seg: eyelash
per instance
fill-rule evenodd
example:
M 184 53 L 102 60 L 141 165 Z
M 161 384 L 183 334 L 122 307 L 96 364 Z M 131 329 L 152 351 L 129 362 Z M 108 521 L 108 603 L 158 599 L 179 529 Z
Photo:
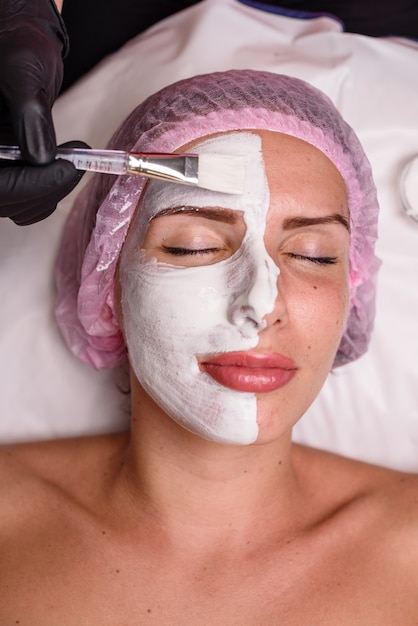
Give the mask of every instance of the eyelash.
M 213 253 L 218 251 L 218 248 L 196 249 L 189 249 L 177 247 L 163 246 L 164 251 L 175 256 L 186 256 L 201 255 Z M 296 259 L 310 262 L 314 264 L 321 265 L 334 265 L 337 261 L 337 257 L 311 257 L 299 254 L 289 253 L 289 256 Z
M 188 256 L 203 254 L 207 254 L 217 252 L 219 248 L 196 249 L 188 249 L 184 248 L 176 247 L 163 246 L 164 251 L 175 256 L 185 256 L 190 255 Z
M 311 257 L 299 254 L 289 253 L 291 257 L 299 260 L 308 261 L 320 265 L 332 265 L 336 264 L 338 257 Z

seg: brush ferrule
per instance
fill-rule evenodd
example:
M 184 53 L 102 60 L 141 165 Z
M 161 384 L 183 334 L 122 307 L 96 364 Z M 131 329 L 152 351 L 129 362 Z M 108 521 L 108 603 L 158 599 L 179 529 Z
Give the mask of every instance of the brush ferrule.
M 175 182 L 180 182 L 184 184 L 198 185 L 198 156 L 170 155 L 155 155 L 143 156 L 139 154 L 130 154 L 128 160 L 128 173 L 141 174 L 152 178 L 163 179 Z

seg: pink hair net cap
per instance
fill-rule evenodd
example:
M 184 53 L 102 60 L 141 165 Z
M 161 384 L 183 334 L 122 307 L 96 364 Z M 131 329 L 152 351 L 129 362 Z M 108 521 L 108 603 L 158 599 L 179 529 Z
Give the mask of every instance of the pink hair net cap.
M 150 97 L 135 109 L 116 132 L 108 147 L 140 152 L 172 152 L 192 141 L 214 133 L 246 129 L 278 131 L 309 142 L 320 150 L 332 161 L 343 177 L 347 189 L 351 226 L 350 249 L 350 307 L 346 326 L 333 366 L 338 366 L 355 360 L 367 350 L 374 321 L 376 277 L 380 263 L 374 253 L 377 230 L 378 206 L 370 165 L 356 134 L 343 119 L 328 97 L 302 80 L 287 76 L 254 70 L 230 70 L 185 79 L 163 89 Z M 67 344 L 76 356 L 96 369 L 117 367 L 126 361 L 126 348 L 115 309 L 114 278 L 119 255 L 145 183 L 146 178 L 130 175 L 117 177 L 101 174 L 95 176 L 77 198 L 66 225 L 56 267 L 57 299 L 56 318 Z

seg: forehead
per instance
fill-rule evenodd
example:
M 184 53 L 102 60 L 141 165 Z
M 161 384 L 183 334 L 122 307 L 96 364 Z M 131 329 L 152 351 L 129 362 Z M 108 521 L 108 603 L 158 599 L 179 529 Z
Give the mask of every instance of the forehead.
M 148 223 L 152 218 L 163 210 L 183 206 L 208 207 L 221 207 L 243 211 L 248 216 L 253 213 L 256 218 L 260 211 L 264 211 L 267 204 L 292 198 L 297 202 L 319 205 L 331 204 L 335 208 L 337 203 L 345 213 L 346 201 L 345 184 L 337 169 L 327 156 L 314 146 L 303 140 L 274 131 L 246 130 L 222 133 L 197 140 L 178 150 L 199 153 L 217 153 L 232 156 L 245 156 L 247 166 L 244 192 L 238 195 L 220 193 L 194 187 L 153 180 L 149 182 L 140 202 L 140 221 Z
M 247 212 L 254 211 L 268 202 L 268 188 L 262 151 L 262 140 L 258 133 L 254 133 L 250 131 L 242 131 L 230 133 L 224 133 L 197 141 L 187 146 L 187 151 L 199 154 L 208 153 L 227 155 L 231 155 L 231 164 L 236 156 L 245 157 L 246 165 L 246 173 L 243 194 L 229 194 L 216 192 L 197 187 L 175 184 L 169 182 L 153 180 L 149 182 L 141 200 L 140 212 L 145 220 L 149 220 L 162 211 L 166 209 L 185 206 L 204 207 L 220 207 Z
M 270 178 L 276 183 L 278 179 L 285 180 L 292 171 L 294 180 L 300 179 L 308 183 L 316 180 L 320 181 L 335 180 L 345 186 L 342 176 L 332 161 L 319 149 L 311 143 L 293 136 L 270 131 L 258 131 L 262 142 L 262 150 L 266 167 Z
M 330 159 L 320 150 L 308 142 L 295 137 L 280 133 L 261 131 L 262 149 L 273 209 L 277 202 L 288 208 L 307 210 L 311 209 L 317 212 L 332 210 L 341 212 L 344 216 L 348 218 L 348 199 L 346 187 L 343 177 Z

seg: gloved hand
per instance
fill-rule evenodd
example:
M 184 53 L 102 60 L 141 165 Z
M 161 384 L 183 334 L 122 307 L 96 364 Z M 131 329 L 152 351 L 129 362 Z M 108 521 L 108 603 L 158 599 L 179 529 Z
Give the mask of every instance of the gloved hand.
M 51 164 L 42 166 L 32 165 L 23 165 L 18 161 L 0 161 L 0 217 L 9 217 L 18 225 L 28 225 L 42 220 L 49 216 L 55 209 L 60 200 L 73 190 L 85 172 L 76 170 L 70 162 L 59 158 Z M 90 146 L 84 142 L 78 141 L 65 142 L 61 147 L 78 148 L 89 148 Z
M 17 224 L 29 224 L 43 219 L 53 212 L 57 203 L 75 187 L 84 173 L 76 170 L 69 161 L 55 160 L 56 142 L 51 113 L 51 108 L 61 86 L 63 74 L 62 59 L 68 49 L 68 39 L 64 25 L 53 0 L 0 0 L 0 144 L 18 144 L 28 165 L 0 161 L 0 216 L 9 217 Z M 71 144 L 83 147 L 84 143 Z

